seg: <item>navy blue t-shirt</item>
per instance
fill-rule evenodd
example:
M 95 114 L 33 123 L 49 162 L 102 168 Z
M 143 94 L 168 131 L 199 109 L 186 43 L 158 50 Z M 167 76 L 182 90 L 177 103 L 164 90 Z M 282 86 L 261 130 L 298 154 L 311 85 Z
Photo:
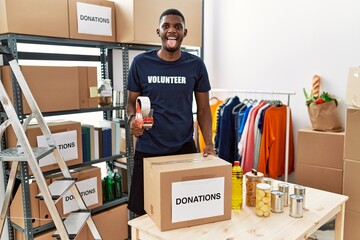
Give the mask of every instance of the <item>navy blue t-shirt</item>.
M 204 63 L 200 57 L 182 51 L 180 60 L 174 61 L 164 61 L 157 56 L 157 50 L 150 50 L 135 57 L 131 65 L 129 75 L 127 86 L 128 90 L 135 92 L 140 92 L 142 96 L 150 97 L 151 107 L 154 111 L 154 124 L 152 128 L 144 131 L 144 134 L 138 138 L 136 145 L 136 150 L 140 152 L 158 154 L 168 154 L 176 151 L 180 149 L 182 145 L 192 140 L 193 136 L 193 115 L 192 110 L 193 96 L 193 92 L 207 92 L 211 89 L 206 68 Z

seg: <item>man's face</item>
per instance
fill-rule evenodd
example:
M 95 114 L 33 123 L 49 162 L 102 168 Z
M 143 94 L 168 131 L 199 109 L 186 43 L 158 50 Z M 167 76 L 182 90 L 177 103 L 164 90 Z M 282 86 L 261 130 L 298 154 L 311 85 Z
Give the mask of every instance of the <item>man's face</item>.
M 170 52 L 174 52 L 180 49 L 183 39 L 186 35 L 187 31 L 185 28 L 185 25 L 180 16 L 174 15 L 166 15 L 161 19 L 159 29 L 157 29 L 157 32 L 160 37 L 162 41 L 162 47 L 166 50 Z

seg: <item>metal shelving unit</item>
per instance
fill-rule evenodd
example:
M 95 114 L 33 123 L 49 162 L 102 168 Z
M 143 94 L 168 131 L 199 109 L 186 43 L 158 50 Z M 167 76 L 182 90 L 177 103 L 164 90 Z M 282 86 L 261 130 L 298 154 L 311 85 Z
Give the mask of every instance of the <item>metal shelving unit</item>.
M 128 46 L 116 43 L 69 39 L 47 37 L 13 34 L 0 35 L 0 41 L 1 45 L 9 47 L 15 59 L 39 60 L 78 61 L 95 61 L 101 63 L 101 78 L 113 78 L 109 70 L 112 61 L 111 56 L 112 49 L 123 49 L 124 79 L 127 79 L 129 65 L 128 50 Z M 24 212 L 24 229 L 8 221 L 9 231 L 9 239 L 13 239 L 12 228 L 13 227 L 21 231 L 25 234 L 25 239 L 29 240 L 34 238 L 34 234 L 39 233 L 54 227 L 53 223 L 48 224 L 37 228 L 32 228 L 29 182 L 31 178 L 28 173 L 28 167 L 26 163 L 20 163 L 20 169 L 18 173 L 18 177 L 22 183 L 22 188 Z M 93 55 L 69 54 L 49 53 L 27 52 L 18 52 L 18 43 L 24 43 L 45 45 L 98 48 L 100 52 L 99 56 Z M 91 165 L 104 162 L 116 165 L 116 159 L 125 157 L 128 159 L 127 164 L 128 186 L 130 190 L 131 182 L 131 173 L 133 161 L 132 156 L 133 149 L 129 127 L 124 123 L 126 130 L 126 152 L 106 158 L 98 159 L 78 165 L 69 167 L 70 169 L 82 166 Z M 109 107 L 90 108 L 70 111 L 48 112 L 43 116 L 51 116 L 83 113 L 96 112 L 103 112 L 103 119 L 111 119 L 115 114 L 126 122 L 125 109 L 124 105 L 117 104 Z M 23 121 L 26 117 L 22 110 L 22 104 L 21 91 L 16 81 L 13 81 L 13 88 L 14 106 L 20 120 Z M 121 204 L 127 202 L 128 198 L 128 194 L 123 194 L 123 197 L 110 202 L 106 202 L 101 206 L 91 211 L 93 214 L 101 211 L 105 211 L 110 208 Z M 7 181 L 8 172 L 4 164 L 5 185 Z M 125 90 L 122 103 L 126 102 L 127 96 Z M 123 81 L 124 89 L 126 89 L 126 81 Z M 1 145 L 5 146 L 3 138 Z M 117 167 L 125 168 L 121 165 Z M 44 175 L 52 173 L 48 172 Z

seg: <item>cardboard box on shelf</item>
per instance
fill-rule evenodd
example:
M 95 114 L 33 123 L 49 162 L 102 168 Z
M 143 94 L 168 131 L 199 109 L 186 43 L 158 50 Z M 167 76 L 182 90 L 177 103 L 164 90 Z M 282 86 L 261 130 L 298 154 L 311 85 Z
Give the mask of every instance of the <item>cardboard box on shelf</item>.
M 305 129 L 301 129 L 298 131 L 297 142 L 297 163 L 307 164 L 330 168 L 343 169 L 343 163 L 344 141 L 344 132 L 337 133 L 329 132 L 323 132 Z
M 80 104 L 80 108 L 94 108 L 98 107 L 98 99 L 97 94 L 98 90 L 97 81 L 97 68 L 95 67 L 78 67 L 79 78 L 79 90 Z
M 78 69 L 75 67 L 64 67 L 42 66 L 21 66 L 21 70 L 31 91 L 34 98 L 42 112 L 48 112 L 68 110 L 75 110 L 79 109 L 79 90 Z M 11 100 L 13 101 L 13 90 L 10 66 L 4 66 L 2 69 L 2 79 L 5 88 Z M 26 115 L 31 112 L 30 108 L 26 101 L 24 96 L 22 97 L 23 107 L 23 111 Z
M 103 240 L 113 240 L 115 235 L 117 240 L 123 240 L 128 239 L 128 215 L 127 204 L 123 204 L 102 212 L 95 215 L 93 215 L 93 219 L 96 226 Z M 93 238 L 90 231 L 87 226 L 88 232 L 88 240 L 93 240 Z
M 360 228 L 358 227 L 360 224 L 360 213 L 355 212 L 346 210 L 345 213 L 344 232 L 344 239 L 349 240 L 356 240 L 360 239 Z
M 70 38 L 77 39 L 91 40 L 100 41 L 111 42 L 115 42 L 116 37 L 115 20 L 115 7 L 114 3 L 110 1 L 100 0 L 68 0 L 69 6 L 69 22 Z
M 186 24 L 186 29 L 188 29 L 188 35 L 184 38 L 183 45 L 186 46 L 201 47 L 202 43 L 202 0 L 175 0 L 171 1 L 155 0 L 141 1 L 143 0 L 111 0 L 115 2 L 116 10 L 116 42 L 131 43 L 160 45 L 161 42 L 155 30 L 159 28 L 159 18 L 163 11 L 170 8 L 176 8 L 181 11 L 185 18 Z
M 231 217 L 231 164 L 215 156 L 211 156 L 204 158 L 200 152 L 199 154 L 189 154 L 151 158 L 144 158 L 144 206 L 145 210 L 152 219 L 158 228 L 162 231 L 230 219 Z
M 341 194 L 342 190 L 343 170 L 341 169 L 323 167 L 309 164 L 297 163 L 295 169 L 296 183 L 302 185 L 335 193 Z
M 344 167 L 343 188 L 343 194 L 350 197 L 349 198 L 349 199 L 346 203 L 346 210 L 356 211 L 354 212 L 360 213 L 360 208 L 359 204 L 360 200 L 360 189 L 357 184 L 359 183 L 360 179 L 360 174 L 359 176 L 360 168 L 360 162 L 346 159 L 344 161 Z
M 56 141 L 58 145 L 61 144 L 65 147 L 59 148 L 62 155 L 68 166 L 76 165 L 82 163 L 82 150 L 81 127 L 81 123 L 73 121 L 63 121 L 59 122 L 51 122 L 47 124 Z M 38 125 L 29 125 L 26 132 L 29 142 L 32 147 L 39 147 L 39 141 L 43 135 Z M 53 156 L 49 155 L 39 160 L 39 164 L 43 172 L 53 170 L 59 168 L 58 164 L 54 162 Z M 7 141 L 6 142 L 8 148 L 16 146 L 17 139 L 12 128 L 10 126 L 6 132 Z M 29 169 L 30 176 L 32 173 L 31 169 Z M 72 159 L 71 156 L 75 156 Z
M 101 180 L 101 169 L 97 167 L 91 166 L 87 166 L 72 170 L 71 176 L 76 179 L 77 186 L 88 209 L 92 209 L 100 206 L 103 204 Z M 78 210 L 78 206 L 72 195 L 70 189 L 56 205 L 59 212 L 62 217 L 65 217 L 71 212 Z M 51 219 L 48 209 L 44 203 L 40 202 L 40 219 L 49 219 L 42 223 L 44 224 L 48 223 Z M 63 175 L 58 173 L 50 175 L 46 178 L 51 182 L 63 178 Z
M 14 196 L 10 206 L 10 217 L 11 221 L 22 228 L 24 228 L 24 214 L 23 199 L 22 188 L 22 184 L 21 182 Z M 34 228 L 40 226 L 39 215 L 39 200 L 35 197 L 39 194 L 39 190 L 37 185 L 35 181 L 31 181 L 29 184 L 30 198 L 31 211 L 32 221 L 32 227 Z
M 80 108 L 95 108 L 98 106 L 97 89 L 97 67 L 65 67 L 43 66 L 21 66 L 21 69 L 34 98 L 42 112 L 51 112 L 71 110 L 76 110 Z M 4 66 L 2 69 L 2 80 L 11 100 L 13 101 L 13 90 L 11 78 L 11 70 L 9 66 Z M 22 97 L 23 107 L 23 111 L 26 115 L 31 112 L 30 108 L 24 97 Z
M 345 138 L 344 155 L 344 159 L 349 159 L 353 160 L 360 161 L 360 154 L 358 142 L 359 142 L 360 130 L 360 108 L 348 107 L 346 113 Z
M 68 4 L 67 0 L 51 0 L 53 1 L 43 0 L 32 1 L 24 0 L 0 0 L 0 34 L 11 33 L 45 36 L 56 37 L 69 38 L 68 9 Z

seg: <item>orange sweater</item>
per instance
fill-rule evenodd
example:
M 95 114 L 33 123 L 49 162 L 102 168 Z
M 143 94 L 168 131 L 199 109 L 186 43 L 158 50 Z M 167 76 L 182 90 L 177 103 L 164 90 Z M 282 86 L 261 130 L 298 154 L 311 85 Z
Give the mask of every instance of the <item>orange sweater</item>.
M 287 106 L 284 105 L 279 107 L 273 107 L 267 110 L 264 117 L 264 123 L 262 136 L 261 141 L 259 163 L 258 167 L 258 171 L 262 172 L 272 178 L 277 178 L 285 173 L 285 161 L 286 139 L 286 110 Z M 294 172 L 294 152 L 293 133 L 291 116 L 291 112 L 290 112 L 289 157 L 288 165 L 289 163 L 288 173 Z

